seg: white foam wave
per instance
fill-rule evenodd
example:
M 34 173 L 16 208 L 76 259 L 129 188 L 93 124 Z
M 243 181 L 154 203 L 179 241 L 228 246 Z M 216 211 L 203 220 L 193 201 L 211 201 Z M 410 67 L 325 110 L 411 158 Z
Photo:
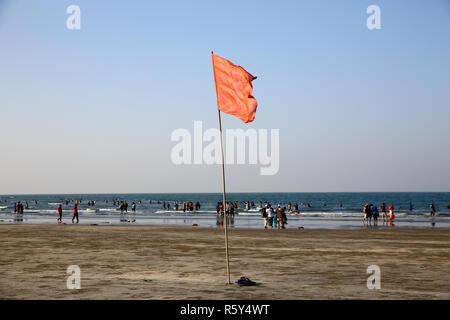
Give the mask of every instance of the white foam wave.
M 255 212 L 241 211 L 243 212 L 238 212 L 238 215 L 249 216 L 259 216 L 260 214 L 259 212 Z
M 154 213 L 161 214 L 175 213 L 180 214 L 203 214 L 207 213 L 209 214 L 214 213 L 215 215 L 216 211 L 209 210 L 211 211 L 204 210 L 190 211 L 183 212 L 185 211 L 179 210 L 178 211 L 172 210 L 158 210 Z

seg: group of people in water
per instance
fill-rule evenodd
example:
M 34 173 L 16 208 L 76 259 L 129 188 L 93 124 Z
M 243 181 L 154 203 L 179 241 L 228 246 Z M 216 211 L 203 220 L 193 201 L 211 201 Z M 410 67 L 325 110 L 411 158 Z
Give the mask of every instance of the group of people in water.
M 300 208 L 305 208 L 312 209 L 313 207 L 309 202 L 305 204 L 305 203 L 301 202 L 300 204 L 296 202 L 293 204 L 290 202 L 288 202 L 286 207 L 282 207 L 289 213 L 301 214 L 300 213 Z M 249 210 L 255 207 L 255 206 L 254 202 L 245 202 L 245 206 L 246 210 Z M 266 203 L 264 206 L 262 201 L 260 201 L 258 207 L 260 211 L 264 208 L 268 208 L 267 207 L 268 204 L 270 207 L 270 203 L 264 202 Z M 326 207 L 327 206 L 326 202 L 323 202 L 322 207 Z M 338 207 L 343 208 L 343 203 L 340 203 Z
M 14 209 L 14 213 L 16 213 L 16 216 L 15 221 L 19 221 L 17 222 L 23 221 L 23 218 L 24 208 L 23 204 L 19 201 L 20 202 L 14 203 L 13 207 Z M 26 206 L 28 209 L 28 202 L 26 202 Z
M 266 206 L 262 206 L 262 202 L 260 202 L 258 207 L 261 215 L 264 221 L 264 229 L 271 229 L 275 228 L 280 229 L 285 229 L 285 225 L 287 224 L 287 218 L 286 214 L 287 208 L 283 206 L 282 208 L 280 203 L 275 211 L 269 202 Z M 224 214 L 231 219 L 234 219 L 234 213 L 238 211 L 239 201 L 233 202 L 227 202 L 224 209 L 223 203 L 218 201 L 216 208 L 216 213 L 219 222 L 223 218 Z M 254 202 L 244 202 L 245 208 L 247 211 L 255 207 Z M 289 203 L 289 212 L 293 212 L 292 208 L 291 203 Z M 298 207 L 297 210 L 298 213 Z
M 390 204 L 388 209 L 385 203 L 381 203 L 383 204 L 379 207 L 372 204 L 365 204 L 363 208 L 364 217 L 363 219 L 363 223 L 366 227 L 372 225 L 372 219 L 373 221 L 373 225 L 376 226 L 378 225 L 378 218 L 381 211 L 383 221 L 383 225 L 387 225 L 389 222 L 392 227 L 394 224 L 395 215 L 394 212 L 394 205 Z M 387 211 L 389 208 L 389 215 Z
M 72 224 L 73 223 L 75 223 L 75 219 L 76 219 L 76 223 L 79 223 L 79 217 L 78 206 L 81 201 L 77 200 L 76 199 L 73 208 Z M 119 206 L 118 210 L 120 210 L 121 216 L 121 222 L 122 220 L 122 216 L 126 213 L 128 212 L 128 205 L 127 201 L 120 201 L 120 205 Z M 62 204 L 59 204 L 57 209 L 58 213 L 58 220 L 57 218 L 58 223 L 62 223 L 63 209 Z M 134 214 L 136 210 L 136 203 L 132 201 L 131 209 Z M 95 201 L 93 200 L 88 202 L 88 206 L 93 206 L 95 205 Z M 66 200 L 66 205 L 68 204 L 68 200 Z M 118 204 L 119 202 L 119 201 L 117 201 Z M 116 202 L 115 200 L 113 201 Z
M 236 211 L 237 211 L 239 203 L 237 201 L 233 203 L 231 202 L 226 202 L 225 211 L 224 210 L 223 202 L 217 202 L 216 209 L 216 215 L 219 217 L 223 217 L 224 213 L 229 217 L 234 217 Z
M 388 223 L 392 226 L 394 225 L 395 215 L 394 211 L 395 209 L 393 204 L 390 204 L 388 208 L 385 203 L 378 207 L 375 205 L 366 203 L 363 207 L 363 215 L 364 213 L 363 224 L 366 226 L 371 226 L 373 220 L 373 226 L 378 226 L 378 220 L 380 213 L 383 221 L 383 225 L 387 225 Z M 433 202 L 430 207 L 430 217 L 434 217 L 436 213 L 436 208 Z M 410 202 L 409 210 L 412 211 L 414 206 Z
M 198 201 L 196 202 L 188 201 L 187 202 L 181 201 L 181 206 L 176 200 L 173 205 L 173 210 L 175 211 L 179 211 L 180 209 L 180 207 L 183 212 L 187 212 L 197 211 L 201 208 L 201 204 Z M 164 202 L 163 204 L 163 208 L 166 210 L 170 210 L 170 203 L 168 202 Z
M 269 202 L 266 206 L 261 208 L 260 211 L 262 217 L 264 221 L 264 228 L 267 229 L 277 228 L 278 229 L 285 229 L 285 225 L 287 224 L 286 207 L 281 207 L 280 203 L 275 211 L 273 209 L 270 203 Z M 290 203 L 287 205 L 290 206 Z M 292 209 L 291 207 L 288 208 Z M 297 210 L 298 212 L 298 207 Z
M 252 210 L 259 211 L 264 221 L 264 229 L 270 229 L 275 228 L 284 230 L 287 223 L 287 213 L 298 215 L 300 214 L 300 209 L 313 208 L 310 203 L 297 202 L 293 203 L 289 202 L 284 205 L 278 204 L 277 208 L 272 208 L 271 203 L 259 201 L 258 206 L 252 201 L 233 201 L 228 203 L 224 206 L 222 202 L 217 202 L 216 209 L 218 220 L 222 221 L 225 215 L 234 219 L 234 215 L 238 213 L 238 210 L 250 211 Z M 395 217 L 395 212 L 394 203 L 388 206 L 384 203 L 378 206 L 371 203 L 366 203 L 363 207 L 363 224 L 366 226 L 377 226 L 380 216 L 383 225 L 394 225 Z M 169 201 L 161 201 L 149 200 L 148 204 L 162 204 L 165 210 L 170 210 L 188 212 L 192 212 L 200 210 L 201 206 L 200 202 L 186 201 L 174 201 L 172 207 Z M 62 224 L 63 206 L 63 202 L 67 206 L 73 202 L 73 210 L 72 223 L 79 223 L 78 205 L 82 203 L 83 199 L 67 199 L 58 205 L 58 222 Z M 31 209 L 27 200 L 23 202 L 19 201 L 13 204 L 14 212 L 17 215 L 15 221 L 23 221 L 23 217 L 24 209 Z M 114 199 L 112 202 L 121 215 L 121 219 L 127 215 L 129 206 L 127 200 Z M 429 207 L 430 216 L 435 217 L 437 210 L 433 202 Z M 131 202 L 131 213 L 136 213 L 137 203 L 142 204 L 141 200 Z M 86 205 L 93 208 L 96 204 L 96 200 L 89 200 Z M 408 209 L 411 211 L 415 210 L 411 202 Z M 343 209 L 343 204 L 339 202 L 339 207 Z M 321 207 L 327 207 L 324 201 Z M 37 205 L 38 203 L 35 199 L 33 204 Z M 450 209 L 450 205 L 446 205 L 447 209 Z M 107 203 L 109 200 L 103 200 Z

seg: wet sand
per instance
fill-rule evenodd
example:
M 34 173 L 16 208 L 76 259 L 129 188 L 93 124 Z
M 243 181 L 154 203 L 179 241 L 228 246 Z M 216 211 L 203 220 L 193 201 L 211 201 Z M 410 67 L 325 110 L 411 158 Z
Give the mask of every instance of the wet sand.
M 450 299 L 450 229 L 321 230 L 277 230 L 233 229 L 229 232 L 232 281 L 237 280 L 242 274 L 261 284 L 254 287 L 241 287 L 226 284 L 223 229 L 203 227 L 191 227 L 44 225 L 0 225 L 0 299 L 7 299 Z M 78 265 L 81 269 L 81 290 L 70 290 L 66 288 L 67 275 L 66 270 L 69 265 Z M 381 268 L 381 290 L 367 290 L 367 267 L 375 264 Z

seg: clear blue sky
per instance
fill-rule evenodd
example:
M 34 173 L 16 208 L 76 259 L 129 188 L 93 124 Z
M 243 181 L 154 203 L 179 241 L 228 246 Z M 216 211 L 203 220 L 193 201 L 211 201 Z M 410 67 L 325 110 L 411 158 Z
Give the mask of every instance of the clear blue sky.
M 450 2 L 445 0 L 425 1 L 410 0 L 384 1 L 114 1 L 60 0 L 44 1 L 0 0 L 0 151 L 0 193 L 179 192 L 219 192 L 221 187 L 219 166 L 174 166 L 170 160 L 170 133 L 177 128 L 193 129 L 193 120 L 203 120 L 206 128 L 217 127 L 216 99 L 211 64 L 210 50 L 240 65 L 259 78 L 254 81 L 254 94 L 259 104 L 255 122 L 247 125 L 230 116 L 223 116 L 224 128 L 280 128 L 280 172 L 274 176 L 259 176 L 259 166 L 231 166 L 227 168 L 228 190 L 234 191 L 450 191 Z M 66 28 L 66 9 L 71 3 L 81 7 L 81 30 L 73 31 Z M 366 9 L 371 3 L 381 7 L 381 30 L 368 30 Z

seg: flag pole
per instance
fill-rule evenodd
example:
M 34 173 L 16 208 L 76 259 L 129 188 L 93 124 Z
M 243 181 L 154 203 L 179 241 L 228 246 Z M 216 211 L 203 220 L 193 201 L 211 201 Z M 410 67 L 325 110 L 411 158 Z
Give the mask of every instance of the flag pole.
M 226 262 L 227 270 L 228 284 L 231 284 L 230 275 L 229 259 L 228 244 L 228 216 L 226 210 L 226 199 L 225 176 L 225 167 L 223 147 L 222 129 L 221 120 L 221 113 L 219 107 L 218 101 L 217 100 L 218 112 L 218 117 L 220 136 L 221 151 L 222 163 L 222 183 L 223 201 L 222 206 L 223 204 L 224 219 L 225 221 L 224 226 L 225 244 Z M 214 61 L 213 56 L 212 59 L 214 75 L 216 91 L 216 97 L 217 95 L 217 86 L 215 74 Z M 211 51 L 211 56 L 213 55 L 213 51 Z
M 220 135 L 221 146 L 222 162 L 222 176 L 223 196 L 223 200 L 224 220 L 225 240 L 226 262 L 227 266 L 228 284 L 231 284 L 230 275 L 229 259 L 228 244 L 228 214 L 226 210 L 226 202 L 225 175 L 224 162 L 223 141 L 222 136 L 221 115 L 219 108 L 218 110 L 219 127 Z

